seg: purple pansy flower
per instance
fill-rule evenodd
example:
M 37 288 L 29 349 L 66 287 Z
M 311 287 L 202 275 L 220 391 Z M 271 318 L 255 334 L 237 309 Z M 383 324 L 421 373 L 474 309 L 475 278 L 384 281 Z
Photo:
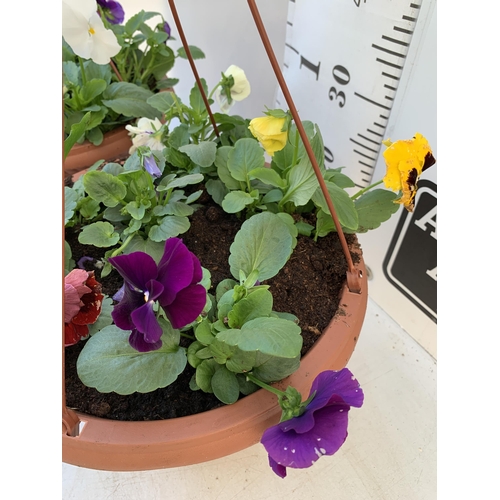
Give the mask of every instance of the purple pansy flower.
M 121 24 L 124 20 L 125 15 L 123 8 L 120 3 L 114 0 L 97 0 L 97 3 L 102 9 L 107 21 L 112 24 Z
M 263 435 L 261 441 L 269 455 L 269 464 L 275 473 L 283 479 L 286 475 L 286 467 L 299 468 L 308 468 L 323 455 L 333 455 L 343 444 L 347 436 L 348 413 L 351 406 L 362 407 L 364 396 L 359 384 L 350 371 L 346 368 L 339 371 L 324 371 L 317 376 L 312 385 L 309 397 L 315 392 L 315 396 L 307 406 L 303 414 L 284 421 L 266 430 Z
M 168 37 L 169 39 L 171 35 L 171 28 L 169 24 L 165 20 L 163 27 L 164 31 L 167 33 Z
M 156 300 L 163 309 L 173 328 L 179 329 L 193 322 L 202 311 L 206 304 L 206 289 L 198 283 L 202 280 L 202 269 L 198 259 L 183 243 L 180 238 L 170 238 L 166 241 L 164 253 L 158 266 L 151 256 L 143 252 L 135 252 L 110 258 L 109 262 L 116 268 L 125 281 L 123 299 L 113 308 L 112 317 L 118 327 L 125 330 L 132 330 L 129 340 L 131 346 L 142 353 L 159 349 L 162 344 L 161 337 L 163 332 L 153 309 Z
M 145 156 L 144 154 L 143 158 L 144 166 L 145 170 L 154 178 L 157 178 L 161 176 L 161 172 L 157 165 L 157 164 L 153 155 Z

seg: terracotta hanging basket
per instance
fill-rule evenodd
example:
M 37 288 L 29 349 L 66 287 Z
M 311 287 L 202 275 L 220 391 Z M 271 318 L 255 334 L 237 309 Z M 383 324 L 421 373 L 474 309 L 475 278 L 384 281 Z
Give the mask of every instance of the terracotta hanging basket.
M 109 420 L 78 413 L 81 428 L 79 436 L 73 437 L 63 434 L 63 462 L 92 469 L 118 471 L 148 470 L 183 466 L 213 460 L 239 451 L 259 442 L 265 429 L 279 422 L 281 411 L 276 396 L 268 391 L 261 389 L 232 405 L 225 406 L 195 415 L 159 421 L 135 422 Z M 367 281 L 363 258 L 358 265 L 361 275 L 361 293 L 351 293 L 345 284 L 341 297 L 339 309 L 320 338 L 301 361 L 300 368 L 289 377 L 274 385 L 283 391 L 290 384 L 301 392 L 305 400 L 316 374 L 328 369 L 339 370 L 345 367 L 355 348 L 364 319 L 367 303 Z
M 93 165 L 96 161 L 101 160 L 111 161 L 127 155 L 132 143 L 131 139 L 128 132 L 123 125 L 116 129 L 105 134 L 102 142 L 98 147 L 87 141 L 82 144 L 75 144 L 64 161 L 64 167 L 65 175 L 73 175 L 82 171 Z
M 65 406 L 63 377 L 63 462 L 93 469 L 117 471 L 147 470 L 181 466 L 213 460 L 236 452 L 259 442 L 265 429 L 279 422 L 281 409 L 274 394 L 262 389 L 233 404 L 190 416 L 164 420 L 135 422 L 104 419 L 73 412 Z M 256 24 L 274 70 L 307 152 L 334 221 L 347 263 L 348 269 L 337 312 L 321 336 L 301 361 L 299 369 L 290 376 L 274 385 L 284 391 L 288 385 L 292 385 L 306 398 L 315 377 L 324 370 L 339 370 L 345 367 L 355 348 L 365 316 L 367 301 L 367 283 L 365 265 L 361 254 L 359 264 L 355 267 L 344 235 L 323 178 L 271 47 L 254 1 L 248 0 Z M 168 1 L 184 47 L 216 132 L 217 128 L 214 121 L 177 14 L 173 0 Z

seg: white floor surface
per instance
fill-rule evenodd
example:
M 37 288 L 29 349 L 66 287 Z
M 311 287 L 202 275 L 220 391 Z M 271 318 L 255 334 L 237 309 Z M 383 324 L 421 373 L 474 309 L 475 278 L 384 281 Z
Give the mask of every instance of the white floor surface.
M 141 472 L 111 472 L 91 470 L 63 464 L 62 500 L 199 500 L 282 500 L 434 500 L 437 496 L 436 419 L 436 361 L 380 308 L 370 298 L 363 330 L 356 349 L 348 365 L 361 384 L 365 395 L 365 402 L 361 409 L 352 408 L 349 416 L 349 435 L 343 447 L 333 457 L 324 456 L 310 469 L 297 470 L 289 469 L 285 480 L 275 476 L 267 464 L 267 455 L 262 445 L 258 444 L 233 455 L 207 463 L 179 468 Z

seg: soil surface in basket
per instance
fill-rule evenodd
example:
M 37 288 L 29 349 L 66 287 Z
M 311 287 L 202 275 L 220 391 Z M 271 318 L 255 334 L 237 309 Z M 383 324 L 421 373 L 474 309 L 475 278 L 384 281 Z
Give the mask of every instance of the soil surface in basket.
M 287 263 L 277 276 L 267 281 L 273 295 L 275 311 L 291 313 L 298 316 L 303 338 L 302 357 L 308 351 L 329 323 L 339 306 L 339 295 L 345 281 L 347 267 L 337 232 L 315 241 L 311 238 L 299 235 L 297 245 Z M 189 365 L 172 385 L 147 394 L 137 393 L 125 396 L 114 393 L 103 394 L 82 384 L 76 372 L 77 357 L 87 341 L 65 348 L 66 403 L 68 407 L 87 414 L 109 419 L 135 421 L 175 418 L 203 412 L 223 405 L 214 395 L 189 389 L 189 382 L 195 370 Z M 212 280 L 211 293 L 215 294 L 216 285 L 225 278 L 232 278 L 228 265 L 229 248 L 243 221 L 233 215 L 227 214 L 204 193 L 199 202 L 200 206 L 191 217 L 191 226 L 188 232 L 179 236 L 191 251 L 199 258 L 201 265 L 210 271 Z M 78 244 L 78 227 L 66 229 L 66 239 L 70 245 L 76 263 L 83 255 L 101 259 L 103 251 L 94 247 Z M 116 271 L 101 280 L 99 271 L 87 262 L 86 269 L 96 271 L 96 278 L 102 283 L 104 293 L 111 296 L 121 287 L 123 281 Z M 352 235 L 345 235 L 351 249 L 360 247 Z M 354 262 L 360 261 L 356 254 L 352 254 Z M 309 223 L 314 224 L 314 220 L 308 219 Z

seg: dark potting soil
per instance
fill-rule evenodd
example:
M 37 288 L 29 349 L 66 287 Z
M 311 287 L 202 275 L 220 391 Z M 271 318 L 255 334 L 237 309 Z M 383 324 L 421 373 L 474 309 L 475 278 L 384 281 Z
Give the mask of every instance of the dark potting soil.
M 347 266 L 337 232 L 315 241 L 311 238 L 299 235 L 297 245 L 290 259 L 278 275 L 267 281 L 273 295 L 275 311 L 291 313 L 298 316 L 303 338 L 302 357 L 308 351 L 324 330 L 339 307 L 339 296 L 346 277 Z M 134 421 L 166 419 L 190 415 L 209 410 L 223 405 L 214 395 L 189 389 L 189 382 L 195 370 L 188 364 L 183 372 L 174 383 L 167 387 L 147 394 L 137 393 L 125 396 L 114 393 L 103 394 L 92 388 L 86 387 L 79 379 L 76 370 L 77 357 L 86 343 L 86 339 L 65 349 L 66 402 L 68 407 L 87 414 L 110 419 Z M 200 206 L 191 217 L 191 226 L 187 233 L 179 236 L 190 250 L 199 258 L 201 265 L 211 272 L 212 286 L 210 292 L 215 294 L 216 285 L 225 278 L 232 278 L 228 265 L 229 248 L 243 221 L 234 215 L 227 214 L 205 194 L 198 202 Z M 66 239 L 70 245 L 75 263 L 83 256 L 102 258 L 103 250 L 77 242 L 79 228 L 66 228 Z M 111 296 L 122 286 L 123 280 L 114 269 L 107 277 L 100 279 L 100 270 L 87 266 L 87 270 L 96 270 L 96 279 L 102 283 L 104 293 Z M 351 249 L 360 248 L 354 235 L 345 235 Z M 355 263 L 360 260 L 356 254 L 351 254 Z M 308 223 L 314 224 L 313 220 L 309 218 Z

